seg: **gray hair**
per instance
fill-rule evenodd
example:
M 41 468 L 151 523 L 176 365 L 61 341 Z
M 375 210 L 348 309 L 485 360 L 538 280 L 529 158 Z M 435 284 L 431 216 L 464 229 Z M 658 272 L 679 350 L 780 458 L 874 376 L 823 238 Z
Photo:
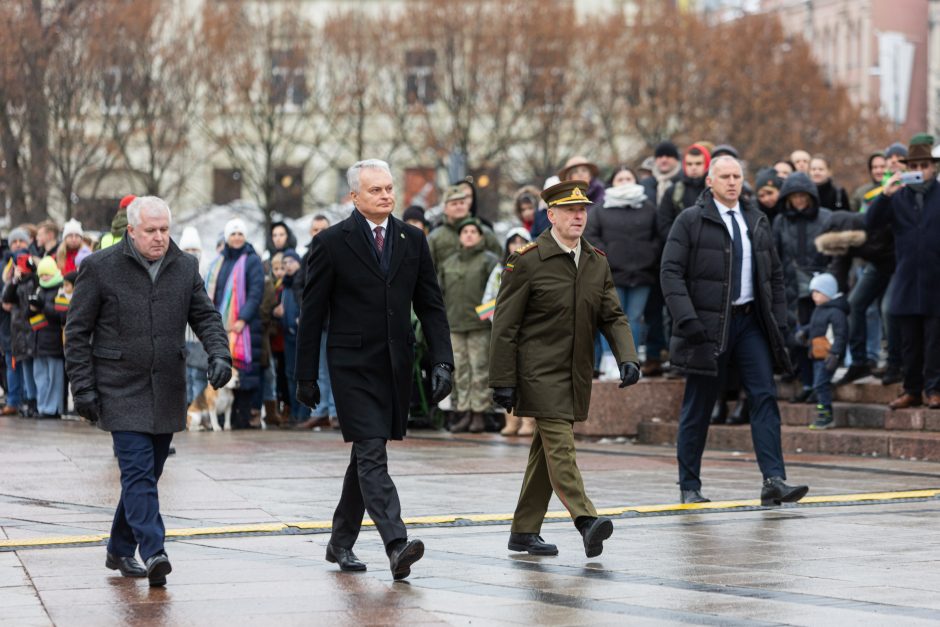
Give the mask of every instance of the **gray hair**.
M 170 208 L 164 200 L 155 196 L 141 196 L 131 202 L 126 211 L 128 224 L 135 228 L 140 225 L 142 216 L 144 212 L 150 213 L 165 212 L 172 223 L 172 216 Z
M 374 169 L 383 170 L 391 176 L 391 171 L 389 165 L 384 161 L 377 159 L 367 159 L 356 163 L 347 170 L 347 182 L 351 192 L 360 192 L 360 172 L 364 169 Z
M 721 155 L 710 162 L 707 176 L 710 178 L 714 178 L 714 172 L 717 165 L 721 163 L 732 162 L 737 165 L 741 170 L 743 176 L 743 166 L 739 160 L 729 155 Z

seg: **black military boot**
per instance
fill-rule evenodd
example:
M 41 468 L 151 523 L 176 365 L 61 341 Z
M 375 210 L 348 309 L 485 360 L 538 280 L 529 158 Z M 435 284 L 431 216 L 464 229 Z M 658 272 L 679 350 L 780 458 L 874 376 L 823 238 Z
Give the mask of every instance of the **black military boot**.
M 581 517 L 576 521 L 576 525 L 582 536 L 586 556 L 590 558 L 599 556 L 603 550 L 603 541 L 611 536 L 613 529 L 612 521 L 605 517 L 592 518 L 588 517 Z
M 558 550 L 556 545 L 545 542 L 539 534 L 531 533 L 511 533 L 508 544 L 509 550 L 529 553 L 531 555 L 549 555 L 553 556 L 558 554 Z
M 455 422 L 451 425 L 450 430 L 451 433 L 461 433 L 467 431 L 471 422 L 471 412 L 467 411 L 468 412 L 455 412 Z

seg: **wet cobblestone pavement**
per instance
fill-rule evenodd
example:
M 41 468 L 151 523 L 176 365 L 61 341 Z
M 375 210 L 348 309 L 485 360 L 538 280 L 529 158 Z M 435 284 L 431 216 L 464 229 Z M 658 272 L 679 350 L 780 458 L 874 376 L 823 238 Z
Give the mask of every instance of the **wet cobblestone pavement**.
M 560 556 L 539 558 L 507 552 L 508 523 L 480 520 L 479 515 L 507 515 L 513 511 L 527 455 L 527 442 L 489 434 L 456 436 L 423 431 L 390 446 L 390 469 L 399 489 L 405 518 L 440 516 L 441 525 L 410 529 L 428 548 L 406 581 L 393 583 L 377 532 L 365 527 L 355 550 L 370 568 L 366 573 L 343 573 L 323 559 L 328 534 L 298 527 L 331 519 L 349 454 L 338 433 L 276 431 L 179 434 L 161 482 L 161 507 L 168 530 L 190 529 L 166 544 L 174 568 L 166 589 L 149 588 L 145 580 L 124 579 L 104 568 L 104 545 L 94 537 L 107 534 L 120 487 L 109 436 L 81 423 L 0 418 L 0 625 L 340 625 L 465 624 L 619 625 L 628 624 L 815 625 L 940 624 L 940 498 L 884 498 L 863 504 L 824 503 L 774 509 L 736 507 L 723 511 L 674 511 L 634 514 L 615 520 L 615 531 L 599 558 L 587 559 L 570 519 L 546 522 L 542 536 L 559 546 Z M 666 505 L 677 502 L 674 450 L 668 448 L 582 441 L 578 458 L 589 493 L 598 509 Z M 866 458 L 790 455 L 787 461 L 791 481 L 811 484 L 811 497 L 940 488 L 940 464 Z M 756 499 L 761 478 L 750 455 L 709 451 L 704 464 L 705 495 L 714 500 Z M 232 534 L 235 525 L 269 524 L 269 532 Z M 50 548 L 31 544 L 81 539 L 82 543 Z M 554 499 L 550 511 L 563 510 Z

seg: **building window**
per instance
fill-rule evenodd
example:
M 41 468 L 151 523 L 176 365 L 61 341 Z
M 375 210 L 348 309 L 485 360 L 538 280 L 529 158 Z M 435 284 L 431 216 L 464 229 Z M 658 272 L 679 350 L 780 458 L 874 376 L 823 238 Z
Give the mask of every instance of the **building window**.
M 215 168 L 213 172 L 212 199 L 213 204 L 220 205 L 224 205 L 241 198 L 242 190 L 242 175 L 240 170 L 236 169 Z
M 121 67 L 117 65 L 112 65 L 105 70 L 101 78 L 101 89 L 102 107 L 105 112 L 112 113 L 122 113 L 132 101 L 133 95 L 131 91 L 132 87 L 130 86 L 125 74 Z
M 434 74 L 434 67 L 436 63 L 436 51 L 429 49 L 424 50 L 412 50 L 406 52 L 406 97 L 408 104 L 431 105 L 437 98 L 437 89 Z
M 271 104 L 279 106 L 289 105 L 296 107 L 303 106 L 308 96 L 306 77 L 306 59 L 303 53 L 297 50 L 277 50 L 272 53 L 271 64 L 271 81 L 269 98 Z
M 303 214 L 303 169 L 293 166 L 280 166 L 275 168 L 274 175 L 275 179 L 274 198 L 274 211 L 285 217 L 297 218 Z

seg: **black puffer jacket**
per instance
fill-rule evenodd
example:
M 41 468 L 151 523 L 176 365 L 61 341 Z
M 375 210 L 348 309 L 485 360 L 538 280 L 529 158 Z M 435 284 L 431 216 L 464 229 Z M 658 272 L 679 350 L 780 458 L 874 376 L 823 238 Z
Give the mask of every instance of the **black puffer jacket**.
M 651 285 L 656 281 L 661 243 L 657 234 L 655 204 L 647 198 L 640 207 L 623 206 L 619 207 L 604 207 L 596 204 L 590 210 L 584 236 L 591 244 L 605 252 L 610 266 L 614 282 L 617 287 L 629 287 Z
M 63 325 L 66 319 L 67 309 L 63 311 L 56 311 L 55 300 L 61 284 L 54 287 L 46 288 L 39 287 L 37 293 L 42 299 L 42 311 L 31 311 L 31 316 L 35 316 L 40 313 L 45 317 L 46 325 L 34 331 L 35 349 L 34 353 L 36 357 L 46 357 L 63 358 L 64 354 L 63 347 Z
M 657 222 L 660 238 L 665 241 L 676 218 L 683 209 L 693 206 L 706 188 L 705 177 L 691 178 L 682 173 L 678 180 L 668 186 L 657 209 Z
M 29 296 L 34 293 L 38 285 L 38 280 L 34 274 L 23 275 L 19 282 L 10 281 L 5 287 L 2 298 L 3 302 L 13 305 L 10 315 L 11 325 L 11 348 L 13 357 L 17 360 L 32 359 L 35 355 L 35 345 L 34 334 L 29 320 L 31 315 L 28 303 Z
M 830 257 L 819 252 L 814 242 L 820 234 L 850 229 L 851 213 L 841 211 L 837 214 L 826 208 L 821 207 L 816 187 L 806 174 L 798 172 L 789 176 L 785 181 L 780 194 L 784 212 L 775 218 L 773 228 L 776 249 L 783 267 L 786 295 L 791 324 L 795 323 L 798 299 L 810 297 L 809 283 L 815 273 L 826 271 L 831 261 Z M 793 210 L 787 201 L 790 196 L 799 192 L 808 193 L 811 198 L 810 207 L 802 211 Z
M 810 340 L 821 337 L 826 337 L 830 325 L 833 331 L 833 338 L 830 353 L 836 356 L 840 359 L 844 356 L 848 337 L 848 322 L 847 318 L 850 308 L 844 296 L 840 296 L 818 306 L 814 310 L 809 323 L 807 336 Z
M 685 373 L 715 376 L 718 372 L 717 356 L 726 349 L 731 303 L 732 240 L 715 204 L 710 190 L 705 190 L 694 206 L 680 213 L 671 230 L 662 257 L 661 280 L 663 293 L 674 323 L 670 349 L 670 362 Z M 773 354 L 776 369 L 783 372 L 791 371 L 783 330 L 786 325 L 786 312 L 782 268 L 776 253 L 769 221 L 753 204 L 741 202 L 742 213 L 747 225 L 752 247 L 753 286 L 757 313 Z M 683 322 L 697 317 L 705 327 L 709 341 L 703 344 L 692 344 L 681 332 Z

